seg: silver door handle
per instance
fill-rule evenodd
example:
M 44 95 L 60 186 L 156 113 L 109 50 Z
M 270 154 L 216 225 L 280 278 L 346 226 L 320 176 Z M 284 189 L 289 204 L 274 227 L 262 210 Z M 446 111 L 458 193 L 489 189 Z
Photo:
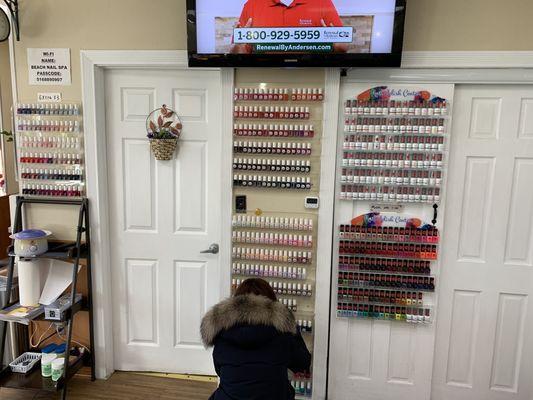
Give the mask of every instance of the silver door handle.
M 219 252 L 219 245 L 215 243 L 213 244 L 211 244 L 207 250 L 201 251 L 201 253 L 206 254 L 218 254 Z

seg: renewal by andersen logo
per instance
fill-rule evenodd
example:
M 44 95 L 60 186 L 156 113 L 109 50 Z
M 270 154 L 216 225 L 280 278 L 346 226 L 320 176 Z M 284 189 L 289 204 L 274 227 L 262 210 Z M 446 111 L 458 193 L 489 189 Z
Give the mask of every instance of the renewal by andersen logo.
M 300 19 L 300 25 L 307 26 L 309 26 L 313 24 L 311 19 Z

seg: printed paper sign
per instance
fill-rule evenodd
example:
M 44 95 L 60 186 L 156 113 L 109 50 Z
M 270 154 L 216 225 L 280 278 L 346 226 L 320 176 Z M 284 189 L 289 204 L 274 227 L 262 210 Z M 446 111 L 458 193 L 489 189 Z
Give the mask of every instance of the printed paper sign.
M 70 48 L 27 48 L 29 79 L 29 85 L 71 85 L 71 73 Z
M 38 102 L 57 103 L 61 102 L 62 98 L 62 97 L 61 93 L 38 93 Z

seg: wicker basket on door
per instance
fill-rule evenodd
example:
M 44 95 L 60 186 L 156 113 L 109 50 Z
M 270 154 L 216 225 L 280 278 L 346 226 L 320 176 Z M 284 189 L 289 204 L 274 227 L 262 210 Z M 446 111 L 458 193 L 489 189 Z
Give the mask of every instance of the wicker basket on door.
M 174 111 L 163 105 L 162 107 L 155 110 L 150 113 L 146 120 L 147 136 L 149 138 L 151 150 L 157 160 L 169 160 L 173 159 L 181 132 L 182 128 L 182 124 L 180 119 Z
M 150 139 L 150 147 L 153 154 L 156 160 L 169 160 L 173 159 L 175 151 L 177 147 L 178 139 L 177 138 L 173 139 Z

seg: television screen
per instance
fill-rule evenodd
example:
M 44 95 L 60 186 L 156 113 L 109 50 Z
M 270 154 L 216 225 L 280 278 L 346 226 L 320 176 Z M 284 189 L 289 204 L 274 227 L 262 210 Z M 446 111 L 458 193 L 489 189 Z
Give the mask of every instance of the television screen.
M 261 66 L 265 67 L 282 66 L 337 66 L 341 67 L 400 66 L 405 12 L 405 0 L 196 0 L 188 0 L 188 24 L 189 62 L 191 66 Z

